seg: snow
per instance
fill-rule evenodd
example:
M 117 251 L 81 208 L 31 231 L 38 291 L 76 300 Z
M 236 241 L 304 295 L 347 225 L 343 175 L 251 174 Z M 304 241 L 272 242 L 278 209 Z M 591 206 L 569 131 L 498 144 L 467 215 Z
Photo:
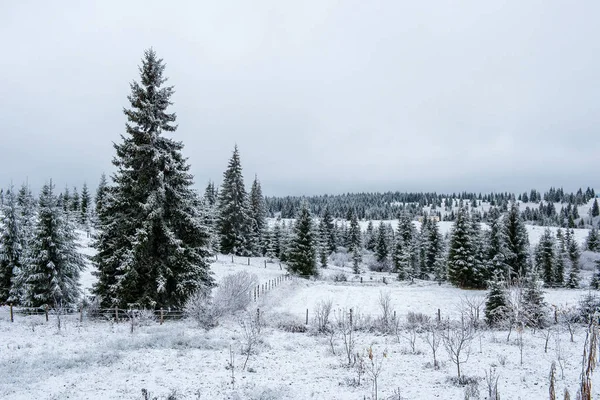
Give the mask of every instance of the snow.
M 218 327 L 208 332 L 197 327 L 193 321 L 166 321 L 163 325 L 150 321 L 131 332 L 128 322 L 116 323 L 85 318 L 80 324 L 77 314 L 65 317 L 59 332 L 54 315 L 46 323 L 44 317 L 16 314 L 14 323 L 9 323 L 8 307 L 0 307 L 0 398 L 8 400 L 41 399 L 140 399 L 143 387 L 162 400 L 175 391 L 178 399 L 353 399 L 372 398 L 372 386 L 367 376 L 359 387 L 351 384 L 357 371 L 344 365 L 343 344 L 339 336 L 333 341 L 336 354 L 332 354 L 329 337 L 312 332 L 290 333 L 280 327 L 291 324 L 303 326 L 308 311 L 311 326 L 315 305 L 321 300 L 332 299 L 334 311 L 353 308 L 354 312 L 375 318 L 380 314 L 378 302 L 380 292 L 389 292 L 397 315 L 404 321 L 408 312 L 421 312 L 434 317 L 440 308 L 442 318 L 456 318 L 459 312 L 458 306 L 464 297 L 484 297 L 485 291 L 466 291 L 425 281 L 416 281 L 413 285 L 395 280 L 386 273 L 363 272 L 363 282 L 351 274 L 349 268 L 330 266 L 318 281 L 297 279 L 284 282 L 250 306 L 251 315 L 259 308 L 266 325 L 261 334 L 261 343 L 250 357 L 247 371 L 240 370 L 244 360 L 241 349 L 244 340 L 239 320 L 243 315 L 224 318 Z M 498 386 L 502 399 L 547 399 L 550 364 L 557 359 L 559 346 L 563 354 L 564 378 L 559 367 L 557 374 L 557 392 L 561 394 L 565 387 L 575 394 L 579 378 L 585 335 L 584 327 L 577 326 L 572 344 L 566 329 L 552 324 L 553 333 L 548 345 L 548 353 L 544 352 L 545 339 L 541 333 L 526 329 L 524 335 L 524 358 L 521 366 L 515 331 L 507 343 L 508 331 L 480 330 L 472 343 L 469 360 L 461 366 L 463 374 L 480 378 L 479 388 L 483 400 L 487 392 L 483 376 L 494 365 L 500 377 Z M 399 389 L 403 399 L 464 399 L 464 389 L 447 382 L 457 374 L 443 347 L 438 348 L 438 356 L 442 363 L 440 370 L 431 369 L 431 352 L 423 338 L 417 338 L 415 355 L 411 352 L 406 338 L 363 331 L 356 333 L 356 351 L 363 354 L 370 345 L 376 355 L 388 352 L 378 382 L 380 399 L 388 398 Z M 220 255 L 210 265 L 217 283 L 229 274 L 242 270 L 256 274 L 262 284 L 285 273 L 285 267 L 262 258 L 246 258 Z M 552 289 L 544 292 L 548 304 L 566 307 L 575 305 L 587 290 Z M 80 243 L 85 254 L 92 255 L 90 239 L 80 232 Z M 88 269 L 82 276 L 82 286 L 88 291 L 95 279 Z M 231 385 L 230 348 L 234 354 L 235 385 Z M 348 282 L 333 282 L 331 277 L 342 272 L 350 278 Z M 600 396 L 600 376 L 596 371 L 594 395 Z

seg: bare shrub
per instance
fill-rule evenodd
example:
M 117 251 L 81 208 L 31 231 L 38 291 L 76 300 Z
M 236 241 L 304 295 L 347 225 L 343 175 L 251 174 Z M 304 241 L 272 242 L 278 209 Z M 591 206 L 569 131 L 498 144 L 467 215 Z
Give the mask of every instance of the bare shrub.
M 314 321 L 316 326 L 317 332 L 322 333 L 326 333 L 331 329 L 329 321 L 333 303 L 331 299 L 326 300 L 322 300 L 317 303 L 314 308 Z
M 258 284 L 258 279 L 255 274 L 251 274 L 245 271 L 240 272 L 224 277 L 220 284 L 215 290 L 213 302 L 218 311 L 219 315 L 233 314 L 239 311 L 245 310 L 250 303 L 252 291 Z
M 431 322 L 431 317 L 425 314 L 418 312 L 408 312 L 407 317 L 407 324 L 410 325 L 415 325 L 421 327 L 428 326 Z
M 467 362 L 470 354 L 471 347 L 471 342 L 474 336 L 472 327 L 462 321 L 458 324 L 449 324 L 446 330 L 443 331 L 442 336 L 443 342 L 446 349 L 451 360 L 457 367 L 457 373 L 459 380 L 461 377 L 461 364 Z
M 379 327 L 382 333 L 388 333 L 392 331 L 394 319 L 395 317 L 391 297 L 391 293 L 388 291 L 380 291 L 379 296 L 379 306 L 381 313 L 379 320 Z
M 371 345 L 367 351 L 367 356 L 368 360 L 366 363 L 366 370 L 370 377 L 373 383 L 373 395 L 374 400 L 378 400 L 378 378 L 383 369 L 383 361 L 387 356 L 387 352 L 385 349 L 380 356 L 379 354 L 373 352 L 372 346 Z
M 562 307 L 557 310 L 558 320 L 560 324 L 566 327 L 569 332 L 570 336 L 570 341 L 574 343 L 574 335 L 576 326 L 580 321 L 580 311 L 575 307 Z
M 262 325 L 260 320 L 260 316 L 258 313 L 253 315 L 251 314 L 239 320 L 239 322 L 242 332 L 242 354 L 246 356 L 242 369 L 245 370 L 250 357 L 255 351 L 256 347 L 262 340 L 261 334 L 262 330 Z
M 338 272 L 332 276 L 333 281 L 336 282 L 347 282 L 348 279 L 346 274 L 343 272 Z
M 211 300 L 210 289 L 206 288 L 202 288 L 194 293 L 187 301 L 184 307 L 184 311 L 187 317 L 195 320 L 198 324 L 198 326 L 208 330 L 217 325 L 219 315 Z
M 147 326 L 152 323 L 156 322 L 156 317 L 152 310 L 141 309 L 137 310 L 127 310 L 126 315 L 129 320 L 130 326 L 130 332 L 133 333 L 135 328 L 142 326 Z
M 486 301 L 485 296 L 462 296 L 461 301 L 459 308 L 462 318 L 466 320 L 474 329 L 478 329 L 483 323 L 480 317 L 484 306 Z
M 334 313 L 336 329 L 340 334 L 344 345 L 344 353 L 348 362 L 348 366 L 353 366 L 354 356 L 355 342 L 353 314 L 352 310 L 341 309 Z
M 437 359 L 437 352 L 440 345 L 442 341 L 442 330 L 440 324 L 429 324 L 426 329 L 422 336 L 432 351 L 433 359 L 433 369 L 439 369 L 439 363 Z
M 497 373 L 495 368 L 490 367 L 489 372 L 487 370 L 485 373 L 485 380 L 487 388 L 488 394 L 488 400 L 500 400 L 498 389 L 498 384 L 499 376 Z

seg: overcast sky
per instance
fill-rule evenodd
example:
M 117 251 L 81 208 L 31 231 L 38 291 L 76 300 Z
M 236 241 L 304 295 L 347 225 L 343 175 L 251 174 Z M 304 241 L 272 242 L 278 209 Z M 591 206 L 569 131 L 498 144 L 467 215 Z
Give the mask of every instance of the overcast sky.
M 145 48 L 152 46 L 167 64 L 166 74 L 176 90 L 173 99 L 179 125 L 175 137 L 182 141 L 199 189 L 211 178 L 219 184 L 235 143 L 239 145 L 247 186 L 256 172 L 267 195 L 338 193 L 348 191 L 521 191 L 534 187 L 545 191 L 551 184 L 570 190 L 583 186 L 600 186 L 600 1 L 325 1 L 95 1 L 0 1 L 0 187 L 28 179 L 35 189 L 52 177 L 59 188 L 87 183 L 95 189 L 101 172 L 112 172 L 113 143 L 124 132 L 125 116 L 121 112 Z

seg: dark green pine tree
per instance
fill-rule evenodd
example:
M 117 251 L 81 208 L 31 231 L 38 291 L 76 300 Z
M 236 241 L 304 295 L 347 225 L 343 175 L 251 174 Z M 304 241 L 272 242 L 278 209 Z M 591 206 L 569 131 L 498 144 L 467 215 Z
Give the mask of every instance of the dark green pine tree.
M 565 281 L 565 265 L 568 259 L 567 254 L 565 240 L 562 229 L 558 228 L 556 236 L 555 261 L 555 273 L 554 280 L 555 286 L 562 287 Z
M 82 189 L 80 204 L 79 223 L 82 225 L 87 225 L 88 223 L 90 214 L 89 213 L 90 211 L 89 206 L 90 208 L 91 197 L 86 183 L 84 183 Z
M 398 236 L 395 242 L 393 254 L 393 263 L 394 269 L 397 274 L 398 280 L 405 280 L 409 279 L 412 280 L 415 278 L 414 271 L 411 266 L 411 258 L 409 246 L 404 243 L 400 236 Z
M 510 278 L 513 279 L 526 276 L 529 259 L 529 245 L 528 234 L 524 223 L 520 215 L 518 204 L 513 202 L 508 212 L 504 217 L 504 224 L 503 228 L 505 232 L 506 244 L 506 248 L 507 252 L 505 261 L 510 269 Z
M 72 199 L 68 186 L 65 186 L 65 190 L 62 194 L 62 200 L 59 205 L 62 206 L 63 212 L 64 210 L 65 215 L 68 215 L 72 203 Z
M 353 268 L 353 272 L 355 275 L 359 275 L 361 271 L 360 270 L 360 265 L 362 258 L 359 250 L 358 247 L 354 247 L 353 251 L 352 252 Z
M 218 231 L 221 238 L 220 247 L 222 252 L 226 254 L 234 254 L 240 256 L 249 256 L 253 255 L 255 241 L 253 235 L 253 219 L 252 219 L 248 196 L 245 188 L 238 148 L 236 145 L 226 171 L 224 173 L 224 179 L 219 192 L 218 209 Z
M 107 182 L 106 175 L 102 173 L 99 184 L 97 188 L 95 198 L 95 202 L 94 207 L 95 205 L 96 222 L 96 226 L 101 225 L 101 221 L 98 220 L 101 215 L 106 215 L 105 210 L 107 201 L 107 197 L 110 189 Z
M 473 219 L 471 221 L 471 227 L 472 231 L 471 234 L 473 249 L 473 287 L 482 289 L 486 287 L 488 281 L 493 278 L 487 267 L 487 259 L 486 254 L 487 250 L 486 243 L 486 233 L 481 228 L 481 223 Z
M 322 236 L 324 236 L 329 252 L 329 253 L 337 252 L 337 243 L 336 232 L 332 217 L 328 206 L 326 206 L 324 211 L 323 216 L 320 222 L 319 228 Z
M 288 259 L 289 270 L 294 273 L 306 278 L 318 275 L 317 266 L 317 242 L 313 226 L 312 218 L 307 204 L 305 202 L 301 208 L 297 217 L 296 222 L 290 244 Z
M 540 278 L 535 267 L 530 269 L 529 269 L 524 282 L 524 287 L 522 299 L 522 306 L 525 322 L 529 327 L 540 328 L 544 326 L 545 305 Z
M 377 230 L 376 259 L 381 269 L 387 269 L 389 265 L 389 252 L 387 236 L 386 231 L 386 227 L 383 221 L 381 221 Z
M 476 288 L 480 287 L 480 277 L 475 269 L 476 266 L 474 261 L 476 247 L 475 249 L 474 239 L 472 235 L 472 226 L 468 212 L 465 207 L 461 207 L 458 212 L 456 218 L 450 237 L 448 255 L 448 278 L 451 283 L 461 288 Z
M 551 232 L 547 227 L 541 237 L 535 251 L 535 263 L 538 270 L 542 272 L 542 277 L 546 286 L 551 287 L 555 286 L 556 270 L 556 256 L 555 252 L 556 244 Z
M 361 233 L 356 211 L 352 210 L 351 214 L 350 223 L 348 234 L 348 248 L 349 252 L 354 252 L 355 248 L 356 249 L 360 250 L 362 246 L 361 243 Z
M 596 227 L 593 227 L 589 232 L 588 236 L 586 240 L 586 249 L 593 252 L 599 252 L 600 250 L 600 236 Z
M 0 218 L 0 303 L 10 302 L 15 303 L 19 303 L 20 297 L 12 295 L 19 292 L 18 287 L 12 287 L 18 285 L 17 281 L 21 271 L 23 261 L 24 241 L 16 195 L 12 184 L 4 196 Z
M 254 248 L 256 255 L 264 255 L 266 252 L 266 241 L 265 232 L 267 224 L 266 219 L 266 207 L 265 200 L 263 196 L 260 182 L 256 175 L 250 193 L 250 206 L 251 216 L 253 220 L 252 223 L 252 228 L 255 244 Z
M 508 316 L 508 300 L 505 287 L 506 283 L 499 279 L 500 274 L 496 273 L 488 284 L 489 291 L 487 295 L 485 307 L 485 316 L 486 322 L 490 327 L 495 327 L 501 324 Z
M 595 198 L 591 209 L 590 212 L 592 217 L 596 217 L 600 216 L 600 209 L 597 198 Z
M 79 215 L 81 210 L 81 203 L 80 196 L 76 187 L 73 188 L 73 193 L 71 198 L 71 202 L 69 207 L 70 213 L 76 221 L 79 219 Z
M 566 283 L 566 287 L 576 289 L 574 288 L 579 288 L 580 282 L 580 252 L 579 247 L 574 237 L 572 231 L 567 231 L 567 240 L 568 246 L 567 250 L 568 256 L 570 263 L 570 268 L 567 281 Z
M 210 180 L 205 190 L 204 197 L 204 198 L 210 207 L 215 206 L 217 201 L 217 191 L 216 191 L 214 183 Z
M 429 274 L 433 270 L 429 268 L 429 264 L 427 261 L 427 253 L 429 246 L 430 234 L 429 229 L 430 231 L 431 220 L 426 213 L 423 217 L 423 221 L 421 227 L 418 237 L 419 237 L 418 249 L 419 253 L 419 263 L 420 279 L 428 279 Z
M 165 86 L 165 65 L 152 49 L 145 51 L 140 70 L 140 82 L 131 82 L 130 108 L 123 111 L 127 117 L 126 135 L 122 135 L 122 143 L 114 145 L 116 153 L 113 163 L 118 171 L 112 177 L 114 183 L 105 199 L 106 204 L 99 210 L 100 232 L 96 244 L 97 254 L 92 258 L 97 270 L 98 282 L 94 289 L 104 306 L 169 307 L 181 307 L 194 292 L 214 285 L 208 264 L 210 234 L 203 222 L 199 197 L 193 189 L 193 178 L 189 171 L 190 167 L 182 154 L 183 144 L 166 136 L 176 131 L 176 114 L 168 112 L 173 92 L 173 86 Z
M 438 224 L 436 220 L 430 221 L 428 246 L 426 252 L 426 261 L 428 270 L 433 272 L 436 281 L 440 282 L 446 279 L 446 264 L 444 254 L 444 240 L 439 230 Z
M 510 267 L 505 263 L 507 253 L 508 253 L 506 245 L 507 241 L 506 232 L 503 226 L 503 219 L 499 210 L 495 206 L 489 210 L 488 219 L 490 228 L 489 235 L 487 260 L 488 264 L 488 270 L 490 275 L 499 274 L 507 278 L 510 274 Z
M 38 307 L 43 305 L 56 306 L 68 306 L 76 303 L 80 295 L 79 280 L 80 273 L 85 267 L 83 256 L 79 253 L 74 226 L 66 219 L 57 204 L 57 198 L 53 192 L 54 187 L 51 181 L 42 187 L 39 199 L 39 215 L 33 239 L 27 253 L 27 275 L 25 281 L 25 288 L 24 303 L 31 307 Z
M 375 251 L 377 244 L 377 238 L 372 220 L 369 220 L 368 223 L 365 234 L 365 248 L 370 251 L 375 252 Z

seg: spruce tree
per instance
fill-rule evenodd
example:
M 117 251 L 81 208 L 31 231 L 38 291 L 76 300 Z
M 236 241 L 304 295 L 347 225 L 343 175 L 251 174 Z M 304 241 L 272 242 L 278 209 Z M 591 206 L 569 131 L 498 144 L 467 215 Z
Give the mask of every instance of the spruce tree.
M 556 246 L 555 241 L 551 233 L 550 229 L 546 228 L 535 250 L 535 261 L 537 269 L 542 272 L 542 277 L 546 286 L 551 287 L 555 285 L 556 271 L 556 264 L 555 266 L 556 259 L 555 248 Z
M 594 252 L 599 252 L 600 250 L 600 236 L 596 227 L 593 227 L 589 232 L 588 236 L 586 240 L 586 246 L 587 250 Z
M 498 208 L 494 207 L 489 210 L 488 218 L 490 227 L 487 258 L 488 260 L 488 271 L 491 276 L 495 274 L 500 274 L 505 277 L 508 278 L 510 274 L 510 267 L 506 264 L 507 242 L 506 232 L 503 223 L 503 218 Z
M 25 280 L 25 304 L 32 307 L 38 307 L 43 305 L 58 306 L 67 306 L 76 303 L 80 295 L 79 284 L 79 277 L 81 272 L 85 267 L 83 256 L 79 253 L 74 227 L 65 217 L 57 205 L 57 199 L 53 192 L 54 187 L 51 181 L 42 187 L 39 199 L 39 216 L 33 239 L 27 254 L 27 276 Z
M 486 300 L 485 309 L 485 318 L 488 325 L 494 327 L 502 323 L 508 315 L 508 301 L 504 282 L 499 279 L 500 275 L 496 273 L 488 284 L 489 289 Z
M 86 183 L 84 183 L 82 189 L 80 204 L 79 224 L 83 225 L 87 225 L 89 220 L 90 207 L 91 197 Z
M 565 265 L 567 261 L 567 254 L 565 240 L 561 229 L 559 228 L 556 235 L 557 239 L 556 241 L 555 256 L 555 263 L 554 261 L 555 268 L 554 281 L 554 285 L 560 287 L 564 285 L 565 277 Z
M 361 233 L 356 212 L 355 210 L 352 210 L 351 214 L 349 231 L 348 232 L 348 248 L 349 252 L 354 252 L 355 249 L 361 250 Z
M 216 191 L 214 183 L 210 180 L 205 190 L 204 194 L 204 198 L 207 202 L 210 207 L 215 206 L 217 202 L 217 191 Z
M 101 215 L 105 215 L 104 211 L 108 200 L 107 197 L 109 194 L 109 188 L 105 173 L 102 173 L 99 184 L 96 191 L 95 200 L 95 212 L 98 219 Z
M 573 231 L 567 236 L 570 237 L 567 251 L 570 264 L 570 268 L 567 282 L 566 283 L 566 287 L 571 288 L 579 288 L 580 280 L 580 254 L 579 247 L 576 241 L 573 236 Z
M 449 243 L 448 258 L 448 278 L 451 283 L 461 288 L 476 288 L 480 287 L 480 278 L 474 261 L 476 248 L 472 234 L 472 226 L 468 212 L 463 206 L 458 211 L 454 225 L 452 229 Z
M 597 198 L 595 198 L 590 212 L 592 217 L 596 217 L 600 216 L 600 209 Z
M 544 309 L 545 305 L 542 288 L 537 270 L 535 267 L 528 270 L 524 284 L 524 289 L 522 299 L 522 307 L 526 321 L 525 321 L 528 326 L 536 328 L 541 328 L 544 324 Z
M 356 276 L 360 274 L 360 263 L 362 258 L 360 254 L 360 252 L 357 246 L 355 246 L 352 253 L 353 267 L 353 272 Z
M 317 244 L 315 234 L 313 228 L 312 218 L 307 205 L 303 204 L 298 215 L 291 240 L 288 258 L 288 263 L 290 271 L 304 277 L 316 276 L 318 272 L 317 269 Z
M 255 243 L 252 231 L 253 229 L 253 219 L 251 213 L 248 196 L 244 184 L 240 159 L 237 145 L 236 145 L 226 171 L 224 173 L 224 179 L 219 192 L 218 209 L 218 230 L 221 238 L 220 247 L 222 252 L 226 254 L 234 254 L 240 256 L 252 256 Z
M 376 247 L 377 243 L 377 237 L 375 233 L 375 231 L 372 220 L 369 220 L 368 223 L 365 234 L 365 248 L 370 251 L 375 252 Z
M 388 268 L 389 259 L 388 261 L 389 252 L 385 225 L 383 221 L 381 221 L 378 228 L 377 233 L 376 259 L 382 269 Z
M 250 193 L 250 206 L 251 216 L 253 220 L 253 234 L 255 238 L 255 249 L 256 255 L 264 255 L 266 251 L 265 240 L 266 218 L 266 209 L 265 200 L 263 196 L 260 182 L 256 175 Z
M 164 75 L 165 65 L 152 49 L 145 51 L 140 70 L 140 82 L 131 82 L 130 108 L 123 110 L 127 118 L 126 134 L 122 136 L 122 142 L 114 145 L 116 152 L 113 162 L 117 170 L 112 178 L 114 183 L 99 214 L 101 232 L 96 243 L 97 254 L 93 258 L 98 278 L 94 291 L 101 299 L 103 306 L 170 307 L 181 307 L 194 292 L 214 285 L 208 263 L 210 235 L 200 212 L 200 200 L 193 188 L 193 178 L 189 171 L 190 167 L 182 154 L 183 144 L 168 137 L 176 131 L 176 114 L 168 112 L 174 87 L 164 85 L 167 79 Z
M 11 186 L 5 193 L 3 203 L 1 207 L 2 213 L 0 216 L 0 303 L 5 303 L 9 301 L 18 304 L 19 298 L 18 278 L 21 272 L 23 260 L 24 240 L 22 232 L 18 206 L 14 187 Z M 17 294 L 16 298 L 12 295 Z
M 319 227 L 322 235 L 323 235 L 330 253 L 337 252 L 337 243 L 335 226 L 328 206 L 326 206 Z
M 81 202 L 80 197 L 78 191 L 76 187 L 73 188 L 73 193 L 71 198 L 71 202 L 69 206 L 70 214 L 69 212 L 69 217 L 72 217 L 76 221 L 80 220 L 79 219 L 81 208 Z
M 508 212 L 504 218 L 504 224 L 503 228 L 505 232 L 507 253 L 505 262 L 509 266 L 511 280 L 520 276 L 522 277 L 526 276 L 528 264 L 529 252 L 529 245 L 528 234 L 524 223 L 520 215 L 517 203 L 513 202 Z
M 438 224 L 436 220 L 431 220 L 429 228 L 429 235 L 428 246 L 426 252 L 426 259 L 427 267 L 430 272 L 433 272 L 437 281 L 445 280 L 445 274 L 444 245 L 444 240 L 439 230 Z

